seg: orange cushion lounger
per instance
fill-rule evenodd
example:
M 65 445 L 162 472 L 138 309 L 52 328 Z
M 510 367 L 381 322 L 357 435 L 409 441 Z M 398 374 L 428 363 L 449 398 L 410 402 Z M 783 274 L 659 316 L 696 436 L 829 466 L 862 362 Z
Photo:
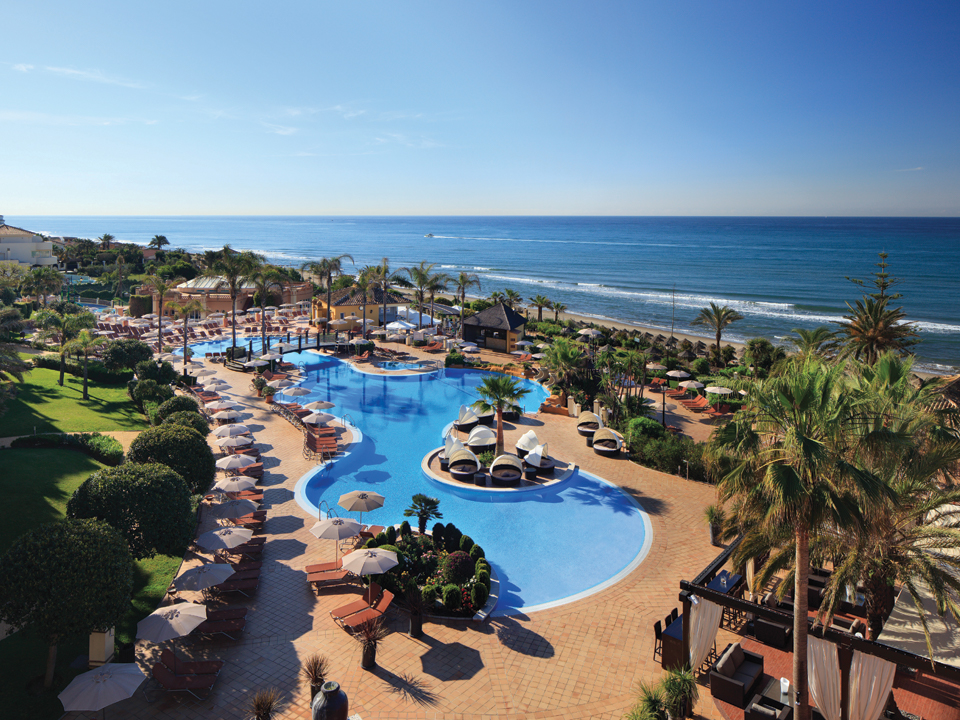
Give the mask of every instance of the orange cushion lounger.
M 195 675 L 176 675 L 160 661 L 153 666 L 152 672 L 155 680 L 166 692 L 186 692 L 201 700 L 209 693 L 216 681 L 217 676 L 213 674 Z
M 350 632 L 354 631 L 365 622 L 381 616 L 385 614 L 394 599 L 394 594 L 389 591 L 384 590 L 381 596 L 372 607 L 351 615 L 341 622 L 342 627 Z
M 330 615 L 337 623 L 342 625 L 344 619 L 356 613 L 370 609 L 379 599 L 383 589 L 375 583 L 372 583 L 364 592 L 361 598 L 353 602 L 349 603 L 330 611 Z
M 348 571 L 342 570 L 337 571 L 316 573 L 308 573 L 307 580 L 308 584 L 312 585 L 316 593 L 319 595 L 322 588 L 337 585 L 354 582 L 356 576 Z
M 308 574 L 335 571 L 342 569 L 342 559 L 339 559 L 335 562 L 320 563 L 306 566 L 305 570 Z
M 164 649 L 161 653 L 160 660 L 164 665 L 176 675 L 218 675 L 225 662 L 209 660 L 203 661 L 182 660 L 177 658 L 172 650 L 168 649 Z

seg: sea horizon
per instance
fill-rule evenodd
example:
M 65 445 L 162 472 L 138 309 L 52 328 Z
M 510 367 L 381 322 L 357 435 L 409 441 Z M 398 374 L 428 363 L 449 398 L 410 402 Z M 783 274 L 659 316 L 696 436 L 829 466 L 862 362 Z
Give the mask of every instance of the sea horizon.
M 951 375 L 960 365 L 960 284 L 954 270 L 960 266 L 960 217 L 769 216 L 646 216 L 278 215 L 6 216 L 7 223 L 57 236 L 96 237 L 109 231 L 119 241 L 145 245 L 155 233 L 167 236 L 171 247 L 199 253 L 229 244 L 237 250 L 254 250 L 276 264 L 294 266 L 329 255 L 350 253 L 356 264 L 344 263 L 347 274 L 388 256 L 392 269 L 433 261 L 437 270 L 454 275 L 462 271 L 478 274 L 482 284 L 481 296 L 510 287 L 527 299 L 539 294 L 564 303 L 569 313 L 605 320 L 705 336 L 710 334 L 690 324 L 697 312 L 711 301 L 729 305 L 745 316 L 727 329 L 723 338 L 738 342 L 761 335 L 782 344 L 796 327 L 837 326 L 851 303 L 866 292 L 844 278 L 870 279 L 882 252 L 888 252 L 889 274 L 904 281 L 895 288 L 909 320 L 916 323 L 922 342 L 916 348 L 918 370 Z

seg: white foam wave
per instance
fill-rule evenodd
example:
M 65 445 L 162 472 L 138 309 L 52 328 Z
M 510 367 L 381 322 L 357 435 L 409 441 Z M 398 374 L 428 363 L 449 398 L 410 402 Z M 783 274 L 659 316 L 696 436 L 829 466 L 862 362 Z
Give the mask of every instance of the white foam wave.
M 630 243 L 601 240 L 575 240 L 553 239 L 512 238 L 494 237 L 448 236 L 434 235 L 437 239 L 462 240 L 493 242 L 536 243 L 554 244 L 597 245 L 632 247 L 675 247 L 674 243 Z

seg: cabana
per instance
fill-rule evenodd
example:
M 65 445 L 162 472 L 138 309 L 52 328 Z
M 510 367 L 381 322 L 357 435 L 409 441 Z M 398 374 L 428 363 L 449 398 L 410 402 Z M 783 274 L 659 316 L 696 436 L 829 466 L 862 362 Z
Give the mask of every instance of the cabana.
M 474 482 L 475 475 L 480 469 L 480 462 L 474 453 L 467 449 L 462 449 L 450 456 L 448 472 L 452 478 L 461 482 Z
M 534 476 L 541 475 L 552 475 L 555 468 L 555 461 L 548 454 L 548 447 L 547 442 L 534 447 L 524 458 L 523 467 L 525 472 L 533 472 Z
M 496 485 L 501 486 L 513 486 L 519 483 L 523 471 L 521 460 L 516 456 L 509 454 L 504 454 L 495 459 L 491 465 L 490 470 L 491 481 Z
M 577 425 L 577 430 L 580 436 L 589 438 L 594 436 L 595 432 L 603 427 L 602 421 L 598 415 L 589 411 L 583 411 L 578 418 Z
M 478 424 L 479 420 L 475 412 L 465 405 L 461 404 L 457 420 L 454 421 L 453 426 L 459 431 L 463 431 L 468 432 L 475 428 Z
M 622 438 L 614 431 L 607 428 L 601 428 L 593 435 L 593 449 L 596 454 L 609 457 L 615 457 L 619 454 L 623 444 Z
M 535 447 L 539 445 L 539 441 L 534 431 L 530 430 L 522 436 L 517 442 L 515 447 L 516 447 L 518 457 L 523 458 Z
M 475 405 L 473 409 L 478 419 L 479 424 L 484 426 L 491 427 L 494 425 L 494 420 L 496 415 L 496 411 L 493 407 L 483 410 Z
M 452 457 L 459 451 L 464 449 L 464 446 L 460 440 L 449 434 L 445 439 L 444 448 L 439 455 L 440 470 L 447 471 L 449 463 L 448 459 Z
M 467 439 L 466 446 L 472 451 L 478 455 L 482 453 L 495 450 L 496 446 L 496 434 L 492 429 L 482 426 L 478 426 L 473 429 Z

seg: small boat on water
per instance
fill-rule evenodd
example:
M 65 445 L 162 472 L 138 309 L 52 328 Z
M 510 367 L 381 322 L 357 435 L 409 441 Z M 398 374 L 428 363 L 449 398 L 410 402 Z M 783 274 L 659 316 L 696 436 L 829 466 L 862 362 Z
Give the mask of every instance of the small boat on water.
M 431 233 L 427 234 L 423 237 L 431 238 L 435 236 Z

